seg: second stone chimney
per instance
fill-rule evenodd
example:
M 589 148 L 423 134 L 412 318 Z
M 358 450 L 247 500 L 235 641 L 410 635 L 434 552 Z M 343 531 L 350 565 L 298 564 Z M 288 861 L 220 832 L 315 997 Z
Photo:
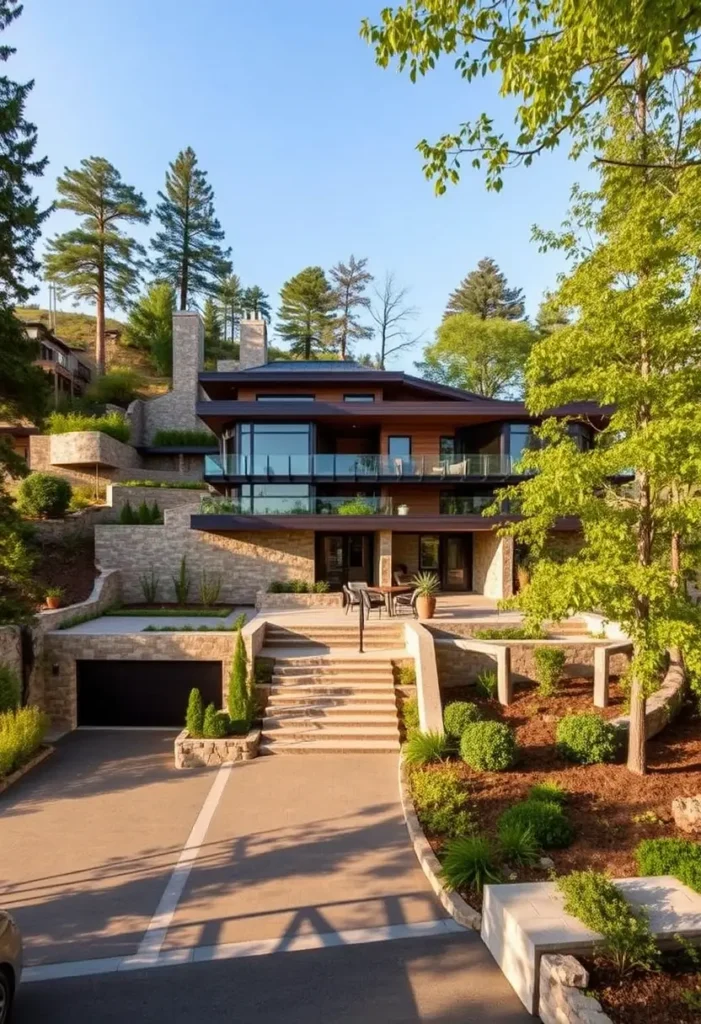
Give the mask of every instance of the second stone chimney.
M 267 343 L 267 323 L 261 319 L 249 319 L 243 318 L 240 322 L 240 348 L 239 367 L 241 371 L 265 365 L 267 361 L 268 350 Z

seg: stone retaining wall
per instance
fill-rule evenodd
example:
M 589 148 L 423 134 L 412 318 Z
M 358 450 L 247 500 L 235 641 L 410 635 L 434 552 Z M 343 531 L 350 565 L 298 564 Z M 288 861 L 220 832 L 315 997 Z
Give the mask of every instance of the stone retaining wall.
M 678 713 L 683 703 L 686 679 L 683 667 L 679 662 L 671 661 L 660 688 L 646 700 L 646 735 L 648 739 L 660 732 Z M 629 716 L 625 715 L 612 719 L 611 724 L 620 729 L 629 730 Z
M 109 505 L 100 505 L 87 508 L 78 512 L 68 515 L 63 519 L 39 520 L 33 520 L 31 524 L 37 538 L 42 543 L 62 543 L 69 538 L 92 537 L 95 524 L 109 522 L 113 519 L 114 514 Z
M 317 594 L 303 593 L 272 593 L 265 591 L 257 591 L 255 601 L 255 608 L 261 611 L 269 611 L 277 609 L 302 608 L 343 608 L 343 593 L 321 593 Z
M 535 680 L 535 670 L 534 649 L 539 646 L 553 646 L 565 650 L 567 662 L 563 674 L 573 677 L 594 677 L 594 650 L 597 645 L 605 645 L 608 641 L 593 641 L 585 642 L 569 639 L 565 641 L 508 641 L 511 652 L 511 675 L 516 681 Z M 442 636 L 434 638 L 441 688 L 473 683 L 482 671 L 495 669 L 495 659 L 486 654 L 464 650 L 448 637 Z M 626 654 L 616 654 L 611 657 L 610 670 L 613 675 L 620 675 L 626 670 L 629 660 Z
M 135 510 L 144 500 L 150 507 L 155 501 L 161 511 L 185 505 L 191 505 L 199 500 L 201 495 L 209 492 L 204 485 L 201 492 L 188 488 L 142 487 L 129 487 L 112 484 L 107 486 L 107 502 L 113 510 L 114 518 L 118 518 L 122 508 L 129 502 Z
M 39 613 L 37 622 L 40 629 L 44 633 L 58 629 L 65 623 L 76 617 L 92 613 L 96 615 L 113 606 L 121 600 L 121 577 L 118 570 L 105 570 L 96 579 L 90 596 L 84 601 L 53 610 L 46 610 Z
M 244 736 L 230 736 L 219 739 L 192 738 L 185 729 L 176 737 L 174 745 L 175 765 L 176 769 L 217 766 L 250 760 L 257 756 L 261 732 L 260 729 L 254 729 Z
M 540 961 L 538 1013 L 544 1024 L 612 1024 L 611 1018 L 602 1011 L 601 1005 L 596 999 L 584 993 L 589 981 L 589 974 L 583 966 L 575 957 L 568 955 L 544 954 Z
M 6 626 L 0 626 L 0 665 L 8 666 L 17 676 L 21 681 L 22 675 L 22 662 L 21 639 L 20 627 L 15 625 L 10 625 Z

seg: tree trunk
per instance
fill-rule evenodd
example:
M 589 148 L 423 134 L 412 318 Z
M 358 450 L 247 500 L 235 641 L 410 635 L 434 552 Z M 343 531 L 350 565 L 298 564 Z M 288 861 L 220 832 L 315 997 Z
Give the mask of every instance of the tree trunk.
M 104 375 L 106 363 L 105 338 L 105 300 L 104 277 L 104 269 L 101 268 L 98 272 L 98 284 L 96 306 L 96 360 L 97 372 L 99 376 Z
M 180 302 L 179 307 L 180 311 L 185 311 L 187 308 L 188 280 L 188 266 L 186 261 L 183 261 L 180 287 Z
M 646 735 L 645 720 L 646 704 L 642 682 L 636 672 L 632 680 L 630 694 L 630 719 L 627 766 L 628 770 L 636 774 L 642 775 L 646 773 Z

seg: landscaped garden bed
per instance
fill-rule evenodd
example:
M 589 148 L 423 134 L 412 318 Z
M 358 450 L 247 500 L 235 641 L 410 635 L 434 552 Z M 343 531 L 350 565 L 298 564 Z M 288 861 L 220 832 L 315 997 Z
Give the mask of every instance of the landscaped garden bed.
M 674 951 L 661 955 L 658 970 L 635 974 L 621 981 L 615 969 L 602 958 L 579 958 L 589 973 L 587 992 L 599 1001 L 604 1012 L 617 1024 L 661 1024 L 668 1021 L 677 1024 L 697 1024 L 701 1018 L 701 952 L 696 953 L 700 961 L 695 965 L 687 952 Z

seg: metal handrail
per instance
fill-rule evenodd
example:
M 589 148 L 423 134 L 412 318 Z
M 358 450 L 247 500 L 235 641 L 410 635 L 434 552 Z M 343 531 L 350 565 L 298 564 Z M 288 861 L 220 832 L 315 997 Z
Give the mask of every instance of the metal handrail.
M 205 476 L 244 477 L 260 477 L 268 479 L 284 479 L 298 477 L 321 479 L 364 481 L 381 478 L 404 479 L 458 480 L 477 477 L 501 477 L 513 475 L 517 459 L 507 455 L 487 453 L 476 453 L 448 459 L 440 456 L 396 457 L 385 455 L 338 454 L 294 455 L 287 454 L 259 456 L 239 455 L 205 456 Z

